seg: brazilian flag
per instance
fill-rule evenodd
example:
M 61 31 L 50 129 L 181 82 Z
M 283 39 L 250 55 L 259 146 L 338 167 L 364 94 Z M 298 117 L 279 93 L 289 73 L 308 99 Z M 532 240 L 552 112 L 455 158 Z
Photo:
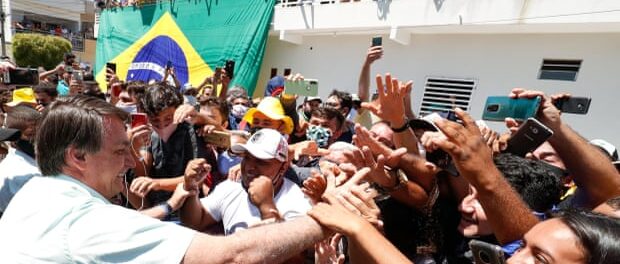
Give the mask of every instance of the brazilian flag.
M 180 84 L 191 83 L 195 88 L 208 76 L 212 75 L 216 67 L 223 67 L 227 60 L 235 60 L 234 78 L 230 85 L 240 85 L 246 88 L 249 95 L 253 94 L 264 53 L 275 0 L 178 0 L 174 1 L 161 1 L 136 7 L 129 7 L 106 9 L 101 14 L 97 45 L 97 52 L 95 70 L 97 81 L 101 84 L 105 83 L 105 66 L 107 62 L 116 63 L 118 77 L 127 80 L 161 80 L 167 66 L 170 62 L 174 69 Z

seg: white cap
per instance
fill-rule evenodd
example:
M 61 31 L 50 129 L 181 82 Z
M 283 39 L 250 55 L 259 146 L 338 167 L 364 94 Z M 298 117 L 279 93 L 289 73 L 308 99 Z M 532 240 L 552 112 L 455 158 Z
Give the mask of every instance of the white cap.
M 607 141 L 606 141 L 602 139 L 595 139 L 588 142 L 606 151 L 607 154 L 611 157 L 612 161 L 617 161 L 618 159 L 618 152 L 615 146 Z
M 281 162 L 286 162 L 288 157 L 288 144 L 285 138 L 278 131 L 268 128 L 264 128 L 252 135 L 246 144 L 233 145 L 231 148 L 232 152 L 238 154 L 248 152 L 253 156 L 259 159 L 265 160 L 268 159 L 276 159 Z

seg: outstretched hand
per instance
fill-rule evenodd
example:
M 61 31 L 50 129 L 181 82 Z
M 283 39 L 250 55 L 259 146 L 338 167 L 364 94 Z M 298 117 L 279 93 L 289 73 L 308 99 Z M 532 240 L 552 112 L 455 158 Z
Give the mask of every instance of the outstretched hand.
M 385 76 L 385 87 L 383 83 L 383 79 L 381 75 L 376 76 L 378 99 L 372 102 L 363 102 L 361 107 L 369 110 L 379 117 L 390 123 L 392 127 L 400 127 L 403 125 L 405 113 L 404 99 L 408 90 L 409 92 L 414 82 L 410 81 L 405 84 L 399 82 L 397 78 L 392 78 L 391 74 L 387 73 Z
M 408 151 L 404 148 L 393 150 L 388 147 L 372 137 L 367 129 L 356 123 L 355 128 L 355 134 L 353 140 L 356 146 L 367 146 L 374 156 L 382 155 L 385 159 L 385 165 L 393 168 L 397 167 L 401 157 Z

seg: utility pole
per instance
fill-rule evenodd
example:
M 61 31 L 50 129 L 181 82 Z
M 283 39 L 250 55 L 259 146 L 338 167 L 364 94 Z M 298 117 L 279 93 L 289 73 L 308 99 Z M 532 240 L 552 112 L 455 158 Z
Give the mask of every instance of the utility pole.
M 5 29 L 5 21 L 6 15 L 4 11 L 3 0 L 0 0 L 0 27 L 1 25 L 0 34 L 0 40 L 2 56 L 5 57 L 6 55 Z

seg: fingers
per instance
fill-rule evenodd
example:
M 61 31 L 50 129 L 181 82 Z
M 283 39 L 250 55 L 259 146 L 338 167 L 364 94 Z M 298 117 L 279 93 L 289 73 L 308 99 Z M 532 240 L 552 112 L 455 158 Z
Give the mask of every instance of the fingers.
M 386 99 L 384 99 L 385 95 L 385 89 L 384 87 L 382 78 L 380 74 L 377 74 L 376 77 L 377 88 L 378 98 L 380 102 L 382 102 Z
M 478 127 L 473 118 L 466 112 L 460 108 L 456 107 L 455 112 L 456 116 L 463 122 L 463 126 L 468 130 L 474 135 L 481 135 Z
M 355 173 L 347 183 L 348 184 L 357 185 L 369 175 L 370 169 L 371 168 L 362 168 Z

